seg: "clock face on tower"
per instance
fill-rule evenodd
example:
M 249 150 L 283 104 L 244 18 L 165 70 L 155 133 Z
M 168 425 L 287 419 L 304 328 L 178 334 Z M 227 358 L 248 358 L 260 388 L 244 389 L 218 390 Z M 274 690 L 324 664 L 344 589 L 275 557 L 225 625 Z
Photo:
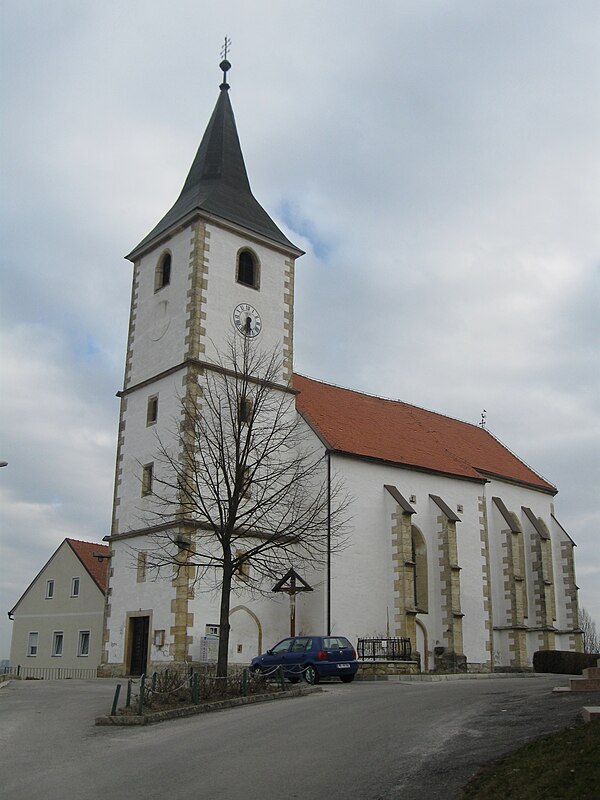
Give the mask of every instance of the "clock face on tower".
M 233 312 L 233 323 L 237 331 L 247 337 L 254 338 L 260 334 L 262 327 L 262 322 L 258 312 L 252 305 L 245 303 L 241 303 L 236 306 Z

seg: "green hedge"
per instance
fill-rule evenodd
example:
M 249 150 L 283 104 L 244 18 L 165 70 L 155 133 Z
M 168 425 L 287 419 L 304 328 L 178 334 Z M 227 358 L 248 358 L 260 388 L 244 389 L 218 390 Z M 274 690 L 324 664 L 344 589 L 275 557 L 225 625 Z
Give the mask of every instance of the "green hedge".
M 583 669 L 596 666 L 600 658 L 600 654 L 596 654 L 582 653 L 570 651 L 542 650 L 534 653 L 533 660 L 533 667 L 536 672 L 562 674 L 578 675 L 582 673 Z

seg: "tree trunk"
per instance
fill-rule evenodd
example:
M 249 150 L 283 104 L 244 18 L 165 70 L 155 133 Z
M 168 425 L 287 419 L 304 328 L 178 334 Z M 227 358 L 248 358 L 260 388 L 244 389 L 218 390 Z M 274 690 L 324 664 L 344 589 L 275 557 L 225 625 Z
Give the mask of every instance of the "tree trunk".
M 219 633 L 220 637 L 219 642 L 217 666 L 217 677 L 226 677 L 228 668 L 228 654 L 230 626 L 229 621 L 230 599 L 232 579 L 232 571 L 231 564 L 225 564 L 223 572 L 223 577 L 221 589 L 220 617 L 219 622 L 220 626 Z

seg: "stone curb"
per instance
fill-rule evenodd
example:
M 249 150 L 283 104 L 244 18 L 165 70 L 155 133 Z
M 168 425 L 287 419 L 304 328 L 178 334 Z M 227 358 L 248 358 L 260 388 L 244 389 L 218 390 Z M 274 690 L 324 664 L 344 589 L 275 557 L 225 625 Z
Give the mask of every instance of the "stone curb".
M 109 715 L 96 717 L 95 724 L 102 726 L 117 726 L 146 725 L 174 719 L 246 705 L 273 700 L 280 700 L 303 696 L 322 691 L 321 687 L 307 686 L 288 689 L 284 692 L 275 692 L 259 695 L 251 695 L 247 697 L 233 698 L 203 704 L 196 706 L 189 706 L 139 715 L 121 715 L 113 716 Z
M 549 673 L 540 673 L 524 672 L 522 673 L 470 673 L 448 674 L 434 675 L 436 674 L 401 675 L 357 676 L 355 680 L 362 682 L 384 681 L 407 682 L 437 682 L 462 680 L 519 679 L 530 679 L 556 677 L 556 675 Z M 568 679 L 571 676 L 563 676 Z

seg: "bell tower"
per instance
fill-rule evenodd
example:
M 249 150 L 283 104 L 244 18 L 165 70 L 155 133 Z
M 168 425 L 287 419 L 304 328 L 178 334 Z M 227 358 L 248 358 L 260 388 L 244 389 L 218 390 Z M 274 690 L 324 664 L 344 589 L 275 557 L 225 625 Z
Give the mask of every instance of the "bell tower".
M 161 653 L 155 652 L 151 632 L 141 646 L 151 661 L 168 653 L 172 660 L 185 661 L 190 617 L 187 601 L 190 589 L 184 579 L 163 585 L 144 580 L 144 564 L 139 562 L 137 572 L 131 569 L 131 549 L 139 550 L 150 531 L 148 500 L 156 472 L 155 459 L 158 442 L 176 447 L 182 398 L 197 390 L 199 376 L 204 370 L 218 369 L 228 343 L 237 335 L 254 340 L 263 351 L 278 352 L 282 367 L 278 385 L 287 392 L 292 377 L 294 272 L 295 259 L 304 253 L 289 241 L 252 194 L 231 105 L 227 75 L 231 67 L 226 58 L 219 64 L 223 74 L 218 99 L 180 194 L 173 206 L 127 257 L 133 264 L 133 280 L 124 383 L 119 395 L 121 400 L 111 535 L 112 556 L 107 603 L 103 661 L 106 674 L 128 674 L 133 650 L 140 647 L 133 631 L 145 627 L 133 618 L 148 617 L 147 630 L 165 631 L 168 644 Z

